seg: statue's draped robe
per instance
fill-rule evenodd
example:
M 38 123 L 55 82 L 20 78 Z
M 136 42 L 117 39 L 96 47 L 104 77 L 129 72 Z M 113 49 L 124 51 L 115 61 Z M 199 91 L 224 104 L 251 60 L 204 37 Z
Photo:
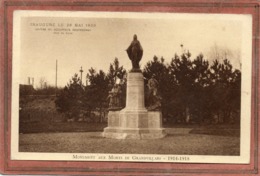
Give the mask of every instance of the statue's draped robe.
M 129 47 L 128 47 L 126 51 L 127 51 L 128 56 L 132 62 L 132 65 L 133 69 L 140 69 L 139 64 L 140 61 L 143 55 L 143 50 L 141 45 L 139 41 L 137 40 L 133 40 Z

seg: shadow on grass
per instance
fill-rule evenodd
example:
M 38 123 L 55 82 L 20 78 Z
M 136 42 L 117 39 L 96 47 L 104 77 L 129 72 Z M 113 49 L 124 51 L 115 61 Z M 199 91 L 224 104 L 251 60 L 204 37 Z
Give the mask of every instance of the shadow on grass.
M 27 123 L 23 122 L 20 122 L 19 127 L 19 133 L 27 134 L 30 133 L 52 133 L 75 132 L 103 132 L 104 127 L 107 127 L 107 123 L 98 123 L 76 122 L 56 122 L 43 121 L 39 122 L 31 122 Z M 240 130 L 239 125 L 217 125 L 219 124 L 213 125 L 209 125 L 187 124 L 185 127 L 185 124 L 177 125 L 179 124 L 175 125 L 172 126 L 168 124 L 168 130 L 167 128 L 168 137 L 185 135 L 192 134 L 214 135 L 223 136 L 229 136 L 240 137 Z M 98 136 L 97 136 L 93 136 L 93 138 L 103 138 Z
M 104 128 L 107 127 L 107 123 L 97 123 L 77 122 L 36 122 L 24 123 L 20 122 L 19 127 L 19 133 L 27 134 L 28 133 L 44 133 L 63 132 L 99 132 L 103 131 Z
M 89 138 L 94 139 L 100 139 L 104 138 L 104 137 L 100 135 L 101 136 L 89 136 Z
M 206 128 L 202 129 L 193 129 L 188 133 L 192 134 L 196 134 L 211 135 L 223 136 L 227 136 L 240 137 L 240 130 L 238 129 L 211 129 Z
M 167 134 L 165 137 L 165 138 L 178 137 L 185 137 L 189 134 Z

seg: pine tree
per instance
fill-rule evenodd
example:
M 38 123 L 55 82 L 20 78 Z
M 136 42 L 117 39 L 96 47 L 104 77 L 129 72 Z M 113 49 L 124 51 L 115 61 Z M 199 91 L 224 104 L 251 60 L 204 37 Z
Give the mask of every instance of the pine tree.
M 78 116 L 83 107 L 83 94 L 84 90 L 80 83 L 80 78 L 76 73 L 71 79 L 65 88 L 63 89 L 58 97 L 55 102 L 58 111 L 59 111 L 66 114 L 67 118 L 78 118 Z

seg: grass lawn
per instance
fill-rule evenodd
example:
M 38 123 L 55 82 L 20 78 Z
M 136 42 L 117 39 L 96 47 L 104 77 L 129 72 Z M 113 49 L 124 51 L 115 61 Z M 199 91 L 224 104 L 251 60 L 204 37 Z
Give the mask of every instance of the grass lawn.
M 193 129 L 191 128 L 167 128 L 168 135 L 164 138 L 160 139 L 146 140 L 139 140 L 129 139 L 125 140 L 109 139 L 104 138 L 101 136 L 101 132 L 87 132 L 47 133 L 21 134 L 19 136 L 19 152 L 47 152 L 70 153 L 110 153 L 141 154 L 171 154 L 194 155 L 239 155 L 240 149 L 240 137 L 232 135 L 219 135 L 197 134 L 191 133 Z
M 44 121 L 40 121 L 38 122 L 20 122 L 19 127 L 19 133 L 24 133 L 22 134 L 31 133 L 43 133 L 64 132 L 102 132 L 105 127 L 107 127 L 107 123 L 98 123 L 76 122 L 56 122 Z M 220 135 L 225 136 L 240 136 L 240 129 L 239 131 L 240 126 L 236 124 L 235 125 L 227 124 L 213 124 L 209 125 L 189 124 L 176 124 L 166 123 L 162 125 L 165 128 L 183 129 L 188 128 L 186 129 L 191 129 L 193 130 L 189 133 L 198 134 Z
M 25 122 L 20 122 L 19 127 L 19 133 L 24 133 L 22 134 L 29 133 L 44 133 L 63 132 L 92 132 L 103 131 L 104 128 L 107 127 L 107 123 L 96 123 L 76 122 L 54 122 L 45 121 L 41 122 L 33 122 L 27 123 L 29 122 L 23 123 Z

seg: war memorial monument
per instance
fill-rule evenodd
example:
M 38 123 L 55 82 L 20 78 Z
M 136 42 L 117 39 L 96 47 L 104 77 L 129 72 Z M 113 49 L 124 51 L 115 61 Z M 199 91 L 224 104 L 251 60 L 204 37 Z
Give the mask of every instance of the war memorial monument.
M 139 63 L 143 55 L 143 51 L 142 47 L 140 43 L 137 39 L 137 35 L 134 35 L 134 38 L 130 45 L 126 50 L 129 58 L 132 63 L 132 67 L 131 71 L 127 75 L 127 84 L 126 101 L 126 105 L 124 109 L 120 110 L 117 108 L 110 108 L 108 115 L 108 127 L 104 128 L 103 137 L 109 138 L 120 139 L 149 139 L 162 138 L 166 136 L 165 130 L 162 127 L 162 114 L 160 110 L 155 108 L 151 110 L 147 110 L 145 106 L 144 80 L 144 78 L 140 68 Z M 157 90 L 153 92 L 156 94 Z

